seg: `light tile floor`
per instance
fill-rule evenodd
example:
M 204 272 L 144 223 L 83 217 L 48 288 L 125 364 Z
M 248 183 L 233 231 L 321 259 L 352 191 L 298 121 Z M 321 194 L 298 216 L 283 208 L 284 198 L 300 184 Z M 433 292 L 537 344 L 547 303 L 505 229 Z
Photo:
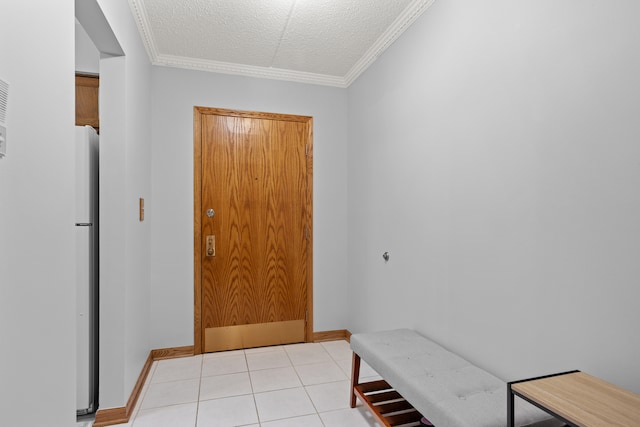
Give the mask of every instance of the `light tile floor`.
M 297 344 L 215 353 L 154 362 L 130 422 L 118 427 L 298 427 L 381 427 L 360 403 L 356 409 L 349 408 L 349 390 L 352 352 L 347 341 Z M 381 378 L 363 360 L 361 368 L 361 381 L 368 381 Z M 90 423 L 78 423 L 78 426 L 89 427 Z

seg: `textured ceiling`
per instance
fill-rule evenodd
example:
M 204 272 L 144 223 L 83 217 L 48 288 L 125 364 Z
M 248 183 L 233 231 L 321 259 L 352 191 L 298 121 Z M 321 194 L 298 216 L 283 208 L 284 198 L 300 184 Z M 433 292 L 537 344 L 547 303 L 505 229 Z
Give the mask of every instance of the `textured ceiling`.
M 353 81 L 416 19 L 429 7 L 434 0 L 129 0 L 152 63 L 160 65 L 344 87 Z

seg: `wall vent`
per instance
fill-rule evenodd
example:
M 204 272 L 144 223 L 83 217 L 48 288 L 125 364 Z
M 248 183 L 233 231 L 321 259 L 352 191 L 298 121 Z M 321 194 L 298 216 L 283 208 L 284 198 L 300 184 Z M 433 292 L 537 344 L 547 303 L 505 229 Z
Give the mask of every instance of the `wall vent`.
M 0 158 L 3 158 L 6 154 L 7 125 L 6 122 L 8 99 L 8 95 L 9 85 L 4 81 L 0 78 Z

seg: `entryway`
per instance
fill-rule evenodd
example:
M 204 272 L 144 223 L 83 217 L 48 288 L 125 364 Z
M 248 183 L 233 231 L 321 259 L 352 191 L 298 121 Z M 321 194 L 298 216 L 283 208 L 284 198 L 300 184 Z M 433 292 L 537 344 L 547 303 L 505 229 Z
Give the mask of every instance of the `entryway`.
M 195 303 L 194 307 L 195 353 L 292 343 L 312 340 L 312 321 L 312 117 L 198 107 L 194 107 L 194 237 Z

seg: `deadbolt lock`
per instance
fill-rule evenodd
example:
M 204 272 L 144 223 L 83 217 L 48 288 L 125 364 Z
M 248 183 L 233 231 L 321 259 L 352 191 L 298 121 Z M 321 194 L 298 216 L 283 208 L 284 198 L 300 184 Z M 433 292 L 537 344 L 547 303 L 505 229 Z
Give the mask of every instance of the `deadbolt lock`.
M 207 235 L 206 238 L 206 256 L 209 257 L 215 257 L 215 235 Z

